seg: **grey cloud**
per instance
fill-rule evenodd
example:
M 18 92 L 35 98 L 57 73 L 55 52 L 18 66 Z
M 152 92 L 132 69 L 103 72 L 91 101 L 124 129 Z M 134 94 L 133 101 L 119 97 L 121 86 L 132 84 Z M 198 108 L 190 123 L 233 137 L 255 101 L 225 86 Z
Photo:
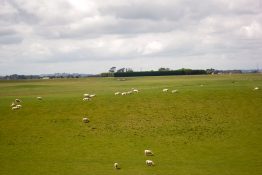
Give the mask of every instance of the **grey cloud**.
M 14 12 L 9 14 L 5 14 L 1 16 L 0 20 L 2 20 L 6 22 L 8 24 L 27 23 L 30 24 L 34 24 L 38 22 L 39 20 L 39 18 L 33 13 L 23 8 L 17 1 L 13 0 L 3 0 L 3 2 L 1 3 L 7 4 L 14 9 Z
M 124 19 L 118 20 L 112 19 L 112 21 L 111 22 L 96 24 L 80 24 L 79 28 L 74 28 L 74 29 L 69 26 L 38 26 L 36 31 L 39 35 L 50 38 L 77 38 L 81 39 L 86 38 L 93 38 L 98 37 L 102 35 L 132 35 L 142 33 L 156 33 L 169 32 L 173 30 L 179 26 L 168 21 L 165 21 L 153 22 L 149 20 L 134 20 L 130 19 L 128 20 Z
M 144 66 L 149 65 L 156 67 L 162 63 L 176 63 L 182 66 L 203 67 L 213 65 L 216 59 L 223 68 L 232 67 L 234 64 L 239 67 L 252 67 L 252 61 L 262 64 L 261 56 L 262 52 L 261 46 L 262 42 L 262 4 L 260 0 L 237 0 L 233 1 L 223 0 L 204 0 L 200 1 L 188 0 L 134 0 L 126 1 L 112 0 L 108 1 L 100 0 L 83 1 L 63 0 L 40 0 L 36 1 L 26 0 L 0 0 L 0 63 L 0 70 L 5 70 L 2 65 L 7 65 L 10 61 L 17 69 L 22 61 L 24 66 L 29 63 L 49 65 L 55 71 L 57 67 L 52 65 L 64 65 L 73 64 L 80 66 L 80 62 L 104 63 L 104 67 L 109 67 L 113 64 L 121 66 L 137 66 L 137 62 Z M 93 67 L 88 68 L 95 71 Z
M 95 50 L 93 49 L 88 48 L 84 49 L 79 49 L 69 52 L 54 51 L 54 52 L 55 53 L 50 56 L 45 56 L 44 59 L 39 59 L 41 60 L 36 61 L 36 63 L 71 63 L 85 61 L 91 61 L 95 60 L 99 62 L 106 61 L 115 61 L 123 59 L 132 59 L 137 57 L 139 55 L 136 53 L 131 53 L 128 55 L 124 55 L 120 53 L 109 53 L 108 51 L 99 49 Z M 35 62 L 34 59 L 30 58 L 32 59 L 31 62 Z
M 0 36 L 5 36 L 12 35 L 16 34 L 15 30 L 14 30 L 10 28 L 0 28 Z
M 20 36 L 18 34 L 14 29 L 10 28 L 0 28 L 0 44 L 17 44 L 22 42 L 23 38 Z
M 163 3 L 158 1 L 140 1 L 132 2 L 122 5 L 112 4 L 104 7 L 102 6 L 99 10 L 104 14 L 110 14 L 116 16 L 117 18 L 138 19 L 144 19 L 159 20 L 164 19 L 175 20 L 179 20 L 184 18 L 189 19 L 200 19 L 210 15 L 217 15 L 222 14 L 226 15 L 245 14 L 256 14 L 261 12 L 261 5 L 258 0 L 249 1 L 249 4 L 243 4 L 241 7 L 237 6 L 235 7 L 236 4 L 224 1 L 220 1 L 208 0 L 196 1 L 184 0 L 182 1 L 167 1 L 167 3 Z
M 40 25 L 35 27 L 36 32 L 44 37 L 55 38 L 91 38 L 98 37 L 102 35 L 110 35 L 114 34 L 125 35 L 132 35 L 142 33 L 164 33 L 176 30 L 187 30 L 190 32 L 194 32 L 194 28 L 198 26 L 201 21 L 213 16 L 218 17 L 222 20 L 222 24 L 228 17 L 233 18 L 246 18 L 246 16 L 259 16 L 260 10 L 259 12 L 260 6 L 253 9 L 249 7 L 248 8 L 230 7 L 230 4 L 217 1 L 209 1 L 205 0 L 200 3 L 196 1 L 170 1 L 161 4 L 147 1 L 141 1 L 134 3 L 128 3 L 124 5 L 114 5 L 103 6 L 99 8 L 100 16 L 85 16 L 79 19 L 75 18 L 75 20 L 70 21 L 66 24 L 57 23 L 57 25 Z M 217 21 L 216 30 L 215 32 L 228 32 L 225 30 L 231 30 L 226 26 L 221 26 L 220 21 Z M 257 4 L 251 1 L 249 6 L 254 7 L 252 4 Z M 239 17 L 237 13 L 243 13 Z M 63 21 L 61 19 L 57 21 Z M 248 20 L 247 18 L 242 20 Z
M 16 44 L 21 43 L 23 39 L 21 37 L 17 36 L 1 36 L 0 39 L 0 44 Z
M 7 5 L 14 10 L 12 12 L 5 14 L 1 14 L 0 12 L 0 21 L 5 21 L 6 24 L 23 23 L 34 26 L 39 25 L 57 25 L 64 24 L 77 19 L 71 18 L 73 17 L 68 15 L 75 12 L 72 12 L 72 6 L 68 3 L 65 1 L 61 0 L 51 1 L 51 3 L 47 1 L 40 0 L 36 2 L 35 1 L 21 0 L 3 0 L 3 2 L 2 3 Z M 48 5 L 51 4 L 53 5 Z

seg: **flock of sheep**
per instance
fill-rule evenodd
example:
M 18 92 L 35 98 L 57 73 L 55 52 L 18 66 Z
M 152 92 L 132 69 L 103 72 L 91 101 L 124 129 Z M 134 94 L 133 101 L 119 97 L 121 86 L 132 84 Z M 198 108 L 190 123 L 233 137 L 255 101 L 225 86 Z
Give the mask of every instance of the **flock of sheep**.
M 139 93 L 139 90 L 134 88 L 132 88 L 132 90 L 124 92 L 119 92 L 119 91 L 114 93 L 114 95 L 129 95 L 135 93 Z M 177 90 L 172 90 L 171 93 L 176 93 L 179 91 Z M 168 90 L 170 89 L 166 89 L 166 88 L 161 91 L 166 92 L 170 91 Z
M 91 101 L 92 98 L 96 96 L 96 94 L 83 94 L 83 97 L 84 95 L 83 101 Z
M 20 99 L 15 99 L 15 101 L 11 103 L 10 107 L 11 107 L 12 110 L 17 110 L 22 108 L 22 107 L 21 103 L 20 105 L 21 101 Z
M 12 110 L 17 110 L 22 108 L 21 101 L 20 99 L 15 99 L 15 101 L 11 103 L 10 107 L 11 107 Z M 114 95 L 129 95 L 135 93 L 139 93 L 139 90 L 134 88 L 132 88 L 132 90 L 124 92 L 119 92 L 119 91 L 114 93 Z M 92 98 L 96 96 L 96 94 L 83 94 L 84 98 L 83 97 L 83 101 L 91 101 Z M 254 87 L 253 91 L 254 90 L 255 91 L 261 89 L 258 87 Z M 166 88 L 161 91 L 165 92 L 167 92 L 170 90 Z M 179 91 L 175 89 L 176 90 L 172 90 L 171 93 L 176 93 Z M 35 97 L 39 100 L 42 100 L 42 97 Z M 203 86 L 202 84 L 199 86 Z M 86 119 L 85 122 L 87 121 Z
M 150 150 L 144 150 L 145 156 L 153 156 L 154 155 L 152 151 Z M 146 160 L 145 162 L 147 166 L 153 166 L 156 164 L 151 160 Z M 114 163 L 114 168 L 116 169 L 120 169 L 120 167 L 119 163 Z
M 132 88 L 132 90 L 125 92 L 115 92 L 115 95 L 129 95 L 135 93 L 139 93 L 139 90 L 134 88 Z M 97 95 L 93 94 L 83 94 L 84 98 L 83 97 L 83 101 L 89 101 L 94 97 Z M 150 150 L 144 150 L 145 155 L 148 156 L 152 156 L 154 155 L 152 151 Z M 146 160 L 146 165 L 150 166 L 154 166 L 155 165 L 153 161 L 151 160 Z M 83 123 L 88 123 L 91 121 L 86 117 L 85 117 L 82 119 Z M 114 163 L 114 168 L 116 169 L 120 169 L 120 167 L 119 163 Z M 177 90 L 173 91 L 175 92 L 172 91 L 172 93 L 177 92 Z
M 22 108 L 21 102 L 23 102 L 19 99 L 15 99 L 15 101 L 10 104 L 12 110 L 17 110 Z M 141 92 L 137 89 L 133 88 L 129 91 L 123 92 L 115 92 L 114 95 L 129 95 L 134 93 L 138 93 Z M 96 97 L 96 94 L 83 94 L 83 101 L 91 101 L 92 98 Z M 152 156 L 154 155 L 152 151 L 150 150 L 144 150 L 145 157 L 146 156 Z M 146 160 L 145 162 L 147 166 L 153 166 L 156 164 L 151 160 Z M 85 117 L 82 119 L 83 123 L 89 123 L 90 120 L 86 117 Z M 114 168 L 116 169 L 120 169 L 120 167 L 119 163 L 114 163 Z M 161 91 L 166 93 L 170 90 L 166 88 Z M 179 91 L 175 89 L 176 90 L 171 90 L 171 93 L 176 93 Z M 37 97 L 36 96 L 37 100 L 42 100 L 42 97 Z M 256 87 L 252 90 L 259 90 L 259 87 Z M 199 86 L 204 86 L 202 85 L 201 85 Z
M 165 92 L 168 92 L 170 90 L 166 88 L 161 91 Z M 179 91 L 177 90 L 172 90 L 171 93 L 177 93 Z
M 23 101 L 19 99 L 15 99 L 15 101 L 11 103 L 10 107 L 11 107 L 12 110 L 17 110 L 22 108 L 21 102 Z M 42 97 L 35 97 L 39 100 L 42 100 Z
M 134 93 L 138 93 L 141 92 L 137 89 L 133 88 L 129 91 L 121 92 L 118 91 L 113 94 L 115 95 L 129 95 Z M 96 94 L 83 94 L 83 97 L 84 95 L 83 101 L 90 101 L 94 96 L 95 98 Z M 151 160 L 146 160 L 145 162 L 147 166 L 153 166 L 156 164 Z M 150 150 L 144 150 L 145 155 L 148 156 L 152 156 L 154 155 L 152 151 Z M 86 117 L 85 117 L 82 119 L 83 123 L 89 123 L 90 120 Z M 119 163 L 115 162 L 117 163 L 113 163 L 115 164 L 113 165 L 115 169 L 120 169 L 120 167 Z M 171 93 L 176 93 L 179 91 L 176 89 L 172 90 L 171 89 Z M 170 90 L 166 88 L 161 90 L 163 91 L 161 92 L 167 92 Z M 255 87 L 254 90 L 259 90 L 259 88 L 257 87 Z M 202 87 L 203 85 L 201 84 L 200 86 Z
M 114 95 L 129 95 L 135 93 L 139 93 L 139 90 L 134 88 L 133 88 L 129 91 L 123 92 L 119 92 L 119 91 L 114 93 Z
M 96 94 L 83 94 L 83 101 L 91 101 L 92 98 L 96 97 Z M 85 123 L 88 123 L 90 120 L 86 117 L 85 117 L 81 120 Z

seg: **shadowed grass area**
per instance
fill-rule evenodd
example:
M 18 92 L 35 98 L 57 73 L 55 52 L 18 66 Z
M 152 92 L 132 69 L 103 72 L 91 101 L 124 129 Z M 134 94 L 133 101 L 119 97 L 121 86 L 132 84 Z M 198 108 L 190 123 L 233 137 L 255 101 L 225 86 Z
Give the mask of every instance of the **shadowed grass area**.
M 248 75 L 187 76 L 178 76 L 126 78 L 126 81 L 119 81 L 114 78 L 96 78 L 17 81 L 0 81 L 0 174 L 9 175 L 61 174 L 65 175 L 92 174 L 101 175 L 120 174 L 127 175 L 135 174 L 139 175 L 156 174 L 174 175 L 193 174 L 199 175 L 212 174 L 216 175 L 225 174 L 262 174 L 262 107 L 262 90 L 253 91 L 254 86 L 262 87 L 262 75 L 258 74 Z M 127 91 L 132 88 L 138 88 L 141 93 L 124 96 L 114 96 L 115 91 Z M 22 109 L 13 112 L 9 106 L 16 97 L 22 99 Z M 83 93 L 94 93 L 98 96 L 87 102 L 82 102 Z M 155 155 L 147 158 L 142 151 L 146 149 L 152 149 Z M 152 159 L 157 166 L 148 167 L 144 164 L 146 159 Z M 177 93 L 163 93 L 162 88 L 177 89 Z M 118 162 L 121 167 L 120 171 L 113 168 L 114 162 Z M 88 116 L 90 122 L 86 124 L 81 122 L 84 116 Z M 36 96 L 43 96 L 43 101 L 36 100 Z

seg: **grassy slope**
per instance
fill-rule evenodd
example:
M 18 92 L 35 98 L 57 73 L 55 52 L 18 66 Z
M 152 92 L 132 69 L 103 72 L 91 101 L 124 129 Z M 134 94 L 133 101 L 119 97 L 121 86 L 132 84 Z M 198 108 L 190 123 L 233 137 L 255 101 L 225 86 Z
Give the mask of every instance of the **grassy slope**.
M 98 175 L 123 174 L 127 175 L 135 174 L 139 175 L 154 174 L 175 175 L 190 174 L 198 175 L 210 174 L 214 175 L 229 174 L 262 174 L 262 118 L 262 90 L 255 91 L 251 90 L 256 86 L 262 87 L 262 75 L 227 75 L 223 76 L 178 76 L 129 78 L 125 81 L 118 81 L 112 78 L 98 78 L 63 80 L 19 81 L 0 81 L 0 174 L 7 175 L 28 175 L 55 174 L 72 175 L 93 174 Z M 141 93 L 128 96 L 114 96 L 114 91 L 127 91 L 133 87 L 140 89 Z M 16 98 L 22 98 L 23 109 L 15 111 L 10 110 L 9 104 Z M 97 97 L 92 102 L 82 102 L 82 93 L 96 93 Z M 143 149 L 152 149 L 156 155 L 149 158 L 143 155 Z M 180 93 L 174 94 L 161 92 L 162 88 L 178 89 Z M 145 159 L 152 159 L 156 162 L 156 167 L 145 167 Z M 88 115 L 91 122 L 84 125 L 81 120 L 84 115 Z M 118 172 L 112 168 L 115 161 L 123 167 Z M 42 96 L 44 101 L 36 101 L 35 96 Z

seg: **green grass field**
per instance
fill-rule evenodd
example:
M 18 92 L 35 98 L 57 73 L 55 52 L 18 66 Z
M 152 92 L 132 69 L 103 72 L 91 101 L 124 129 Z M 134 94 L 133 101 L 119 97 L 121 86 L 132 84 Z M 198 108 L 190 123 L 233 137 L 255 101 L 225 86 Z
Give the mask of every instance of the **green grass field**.
M 0 175 L 110 175 L 114 174 L 121 175 L 229 175 L 262 175 L 262 75 L 258 74 L 248 75 L 179 76 L 127 78 L 125 82 L 113 78 L 62 79 L 52 80 L 0 81 Z M 114 96 L 115 91 L 126 91 L 136 87 L 142 92 L 126 96 Z M 11 102 L 20 97 L 22 101 L 22 109 L 13 111 L 10 106 Z M 82 102 L 83 93 L 94 93 L 98 95 L 92 101 Z M 163 88 L 176 89 L 180 92 L 174 94 L 162 92 Z M 144 149 L 152 149 L 155 155 L 150 157 L 144 155 Z M 144 161 L 148 159 L 152 160 L 157 164 L 153 167 L 147 167 Z M 121 170 L 116 170 L 112 167 L 114 162 L 118 162 L 121 166 Z M 85 125 L 82 119 L 86 114 L 91 121 Z M 37 101 L 36 96 L 43 96 L 43 101 Z M 261 89 L 256 91 L 252 89 L 257 86 Z

